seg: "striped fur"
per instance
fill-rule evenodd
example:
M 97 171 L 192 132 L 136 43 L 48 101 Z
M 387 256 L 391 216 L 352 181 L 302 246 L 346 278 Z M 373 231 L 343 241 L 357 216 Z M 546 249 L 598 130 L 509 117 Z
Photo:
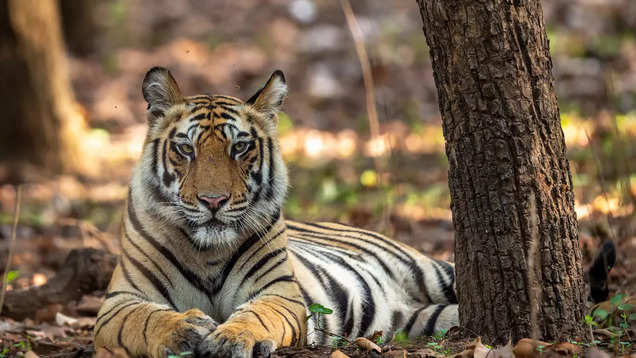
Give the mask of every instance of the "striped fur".
M 281 210 L 287 186 L 287 173 L 278 148 L 276 114 L 287 91 L 283 74 L 276 71 L 263 88 L 245 103 L 233 97 L 204 95 L 184 97 L 169 72 L 161 68 L 154 68 L 147 73 L 142 89 L 148 105 L 149 127 L 141 159 L 134 172 L 122 226 L 122 253 L 95 326 L 96 347 L 122 347 L 132 356 L 164 357 L 168 354 L 189 351 L 201 357 L 228 356 L 242 357 L 265 356 L 278 347 L 303 344 L 307 342 L 329 343 L 326 331 L 348 337 L 366 336 L 380 329 L 388 337 L 399 329 L 414 337 L 450 327 L 458 323 L 454 283 L 454 267 L 450 263 L 429 258 L 404 245 L 372 232 L 332 223 L 302 223 L 284 220 Z M 307 320 L 307 305 L 317 302 L 334 310 L 333 314 Z M 216 200 L 214 206 L 201 198 L 206 197 Z

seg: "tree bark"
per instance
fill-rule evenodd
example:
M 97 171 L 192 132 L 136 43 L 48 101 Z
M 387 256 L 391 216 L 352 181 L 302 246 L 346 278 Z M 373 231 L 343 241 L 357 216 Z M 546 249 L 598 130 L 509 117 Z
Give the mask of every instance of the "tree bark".
M 438 94 L 449 166 L 449 183 L 456 242 L 455 250 L 460 324 L 496 344 L 531 336 L 535 326 L 537 335 L 545 340 L 584 336 L 583 324 L 585 297 L 572 183 L 551 70 L 552 65 L 540 0 L 417 0 L 424 25 L 423 29 L 429 46 Z
M 0 100 L 3 108 L 4 120 L 0 122 L 0 160 L 5 162 L 13 169 L 22 168 L 25 163 L 52 171 L 59 171 L 80 169 L 82 162 L 80 154 L 79 141 L 85 128 L 84 120 L 74 99 L 68 73 L 66 56 L 61 29 L 57 1 L 21 0 L 9 0 L 0 5 L 0 33 L 3 39 L 0 48 L 0 73 L 4 82 L 0 90 Z

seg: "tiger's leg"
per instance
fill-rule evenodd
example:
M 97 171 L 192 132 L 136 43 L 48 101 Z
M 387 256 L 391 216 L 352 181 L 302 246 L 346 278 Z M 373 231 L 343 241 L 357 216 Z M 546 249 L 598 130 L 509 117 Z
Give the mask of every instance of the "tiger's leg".
M 109 348 L 122 347 L 130 356 L 167 357 L 170 353 L 193 352 L 197 345 L 205 335 L 216 328 L 216 322 L 199 310 L 193 309 L 181 313 L 176 311 L 168 305 L 148 301 L 144 294 L 129 287 L 117 287 L 116 270 L 114 277 L 115 289 L 109 289 L 109 293 L 98 314 L 94 332 L 96 348 L 103 347 Z
M 306 339 L 305 306 L 298 293 L 298 299 L 289 298 L 270 292 L 261 295 L 257 298 L 239 306 L 226 322 L 217 327 L 217 329 L 209 334 L 200 345 L 196 356 L 205 357 L 267 357 L 278 347 L 300 345 L 304 344 Z

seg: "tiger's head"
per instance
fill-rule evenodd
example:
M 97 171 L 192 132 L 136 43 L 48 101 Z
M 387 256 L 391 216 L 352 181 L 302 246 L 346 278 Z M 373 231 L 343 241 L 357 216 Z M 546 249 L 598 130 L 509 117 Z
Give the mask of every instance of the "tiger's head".
M 288 90 L 282 71 L 275 71 L 262 88 L 246 101 L 223 95 L 208 95 L 184 96 L 169 71 L 164 68 L 154 67 L 145 76 L 142 87 L 143 96 L 147 103 L 149 126 L 144 146 L 141 163 L 134 174 L 133 191 L 136 183 L 146 190 L 146 197 L 150 202 L 150 210 L 164 222 L 180 227 L 199 249 L 234 246 L 240 238 L 263 229 L 273 216 L 278 215 L 287 190 L 287 173 L 279 151 L 277 135 L 277 114 Z

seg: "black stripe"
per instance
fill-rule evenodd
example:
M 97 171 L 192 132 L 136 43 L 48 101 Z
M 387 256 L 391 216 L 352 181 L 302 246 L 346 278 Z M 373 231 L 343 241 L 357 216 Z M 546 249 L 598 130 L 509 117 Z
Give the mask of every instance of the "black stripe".
M 293 275 L 285 275 L 277 278 L 269 282 L 260 288 L 255 292 L 254 292 L 249 295 L 250 299 L 252 299 L 259 296 L 261 292 L 262 292 L 268 288 L 278 283 L 285 282 L 291 282 L 296 283 L 295 279 Z
M 341 257 L 331 253 L 326 252 L 323 253 L 333 261 L 338 263 L 341 267 L 355 275 L 358 281 L 362 285 L 363 291 L 363 297 L 362 301 L 367 303 L 362 305 L 362 316 L 360 324 L 360 330 L 356 336 L 365 336 L 375 317 L 375 313 L 376 308 L 371 289 L 369 285 L 362 275 L 350 265 Z
M 348 338 L 351 334 L 353 329 L 354 319 L 354 312 L 353 301 L 351 301 L 348 310 L 347 314 L 343 316 L 343 318 L 347 317 L 345 323 L 343 327 L 343 336 Z
M 207 113 L 201 113 L 194 116 L 189 119 L 190 122 L 195 121 L 199 121 L 205 119 L 207 117 Z
M 447 301 L 450 303 L 457 303 L 452 301 L 456 301 L 456 297 L 454 291 L 452 287 L 452 280 L 450 284 L 451 285 L 447 285 L 440 270 L 437 265 L 437 261 L 433 261 L 431 265 L 434 269 L 437 277 L 437 281 L 443 292 L 446 297 Z
M 245 259 L 243 263 L 239 268 L 239 271 L 243 269 L 247 263 L 249 263 L 253 256 L 259 252 L 264 247 L 280 236 L 281 234 L 285 232 L 285 229 L 283 229 L 277 233 L 264 242 L 257 248 Z
M 136 243 L 129 237 L 127 233 L 124 233 L 124 236 L 127 240 L 130 243 L 144 256 L 146 257 L 148 261 L 150 261 L 153 265 L 164 277 L 168 282 L 170 286 L 174 288 L 174 285 L 167 274 L 165 272 L 157 263 L 154 259 L 150 256 Z
M 101 320 L 105 318 L 110 313 L 117 308 L 123 305 L 132 302 L 129 300 L 124 300 L 120 302 L 118 302 L 115 304 L 108 310 L 102 314 L 97 317 L 96 321 L 95 326 L 97 326 Z M 131 301 L 134 302 L 140 302 L 138 301 Z
M 441 313 L 447 306 L 443 305 L 439 305 L 431 315 L 430 315 L 425 327 L 422 333 L 427 336 L 433 335 L 435 333 L 434 331 L 435 325 L 439 316 Z
M 270 308 L 274 311 L 285 320 L 290 327 L 292 331 L 292 335 L 291 346 L 295 345 L 297 341 L 297 333 L 296 328 L 286 316 L 285 314 L 280 311 L 276 308 L 268 304 L 266 304 L 270 302 L 262 302 L 260 303 Z M 293 314 L 290 310 L 283 306 L 278 306 L 284 308 L 289 312 L 289 313 L 293 315 L 296 321 L 298 323 L 298 319 L 295 314 Z M 283 326 L 284 332 L 283 337 L 280 341 L 284 341 L 285 331 L 285 326 L 283 322 Z
M 267 326 L 264 323 L 259 314 L 255 312 L 252 310 L 245 310 L 240 313 L 251 313 L 257 318 L 260 323 L 267 331 L 271 333 L 271 332 Z
M 410 335 L 410 332 L 418 317 L 421 311 L 428 307 L 426 306 L 422 306 L 412 314 L 404 328 L 404 332 L 408 335 Z
M 277 294 L 272 293 L 269 293 L 261 295 L 261 297 L 270 296 L 278 297 L 293 303 L 295 303 L 299 305 L 306 306 L 306 304 L 305 303 L 298 300 L 293 299 L 288 297 Z
M 265 276 L 276 268 L 283 264 L 283 263 L 287 261 L 287 255 L 284 255 L 286 256 L 282 258 L 271 266 L 271 267 L 262 273 L 254 279 L 254 283 L 257 283 L 261 278 L 265 277 Z
M 176 305 L 173 300 L 168 290 L 160 280 L 151 271 L 138 261 L 129 255 L 124 250 L 125 257 L 135 266 L 137 270 L 141 272 L 144 276 L 154 287 L 169 303 L 172 307 L 176 309 Z
M 125 294 L 134 296 L 140 298 L 144 300 L 148 300 L 148 298 L 140 294 L 132 292 L 126 291 L 111 291 L 113 292 L 109 292 L 105 297 L 106 300 L 119 295 Z
M 158 176 L 158 148 L 160 139 L 159 138 L 152 140 L 152 151 L 151 166 L 153 174 Z
M 206 293 L 210 293 L 202 283 L 199 277 L 193 272 L 189 270 L 183 265 L 179 261 L 171 251 L 160 243 L 146 231 L 139 220 L 134 209 L 132 201 L 132 195 L 129 194 L 130 199 L 128 207 L 128 215 L 132 224 L 134 229 L 145 239 L 176 268 L 187 281 L 194 287 Z
M 238 289 L 240 289 L 246 281 L 250 279 L 257 271 L 262 269 L 264 265 L 265 265 L 271 260 L 280 254 L 286 252 L 286 248 L 284 247 L 272 251 L 265 255 L 257 262 L 253 265 L 250 269 L 243 277 L 240 284 L 238 285 Z
M 280 218 L 280 211 L 274 214 L 268 226 L 261 232 L 257 232 L 251 235 L 248 239 L 243 242 L 239 248 L 225 265 L 220 275 L 216 277 L 213 283 L 212 293 L 216 294 L 220 291 L 239 258 L 244 254 L 255 244 L 260 240 L 262 236 L 268 233 Z
M 97 337 L 102 328 L 107 324 L 124 309 L 133 305 L 138 304 L 142 304 L 138 301 L 133 301 L 121 307 L 116 311 L 107 319 L 103 322 L 95 332 L 95 337 Z M 97 321 L 96 324 L 97 326 Z
M 325 291 L 329 292 L 334 299 L 338 310 L 341 314 L 346 315 L 349 304 L 349 296 L 347 291 L 342 287 L 338 281 L 333 278 L 329 273 L 318 265 L 314 265 L 304 257 L 300 255 L 296 255 L 298 261 L 311 271 L 321 282 Z M 311 302 L 307 305 L 317 302 Z
M 267 144 L 269 157 L 268 180 L 268 185 L 267 190 L 265 194 L 266 199 L 272 200 L 274 195 L 274 177 L 275 167 L 274 156 L 273 151 L 274 153 L 274 147 L 272 139 L 270 137 Z
M 129 271 L 126 266 L 123 260 L 120 261 L 124 277 L 129 284 L 136 290 L 140 292 L 143 292 L 136 284 L 132 278 Z
M 310 237 L 322 240 L 338 242 L 352 247 L 371 256 L 377 260 L 380 265 L 390 278 L 394 279 L 394 275 L 393 273 L 384 261 L 380 259 L 376 253 L 357 244 L 355 244 L 349 241 L 343 240 L 324 234 L 299 227 L 287 222 L 287 226 L 292 229 L 303 233 L 303 236 Z
M 128 319 L 131 315 L 139 310 L 139 309 L 145 307 L 141 304 L 126 313 L 119 328 L 117 339 L 118 345 L 123 348 L 130 357 L 131 353 L 127 346 L 123 344 L 122 333 L 126 323 Z
M 225 112 L 222 112 L 218 115 L 222 118 L 231 121 L 235 121 L 238 120 L 234 117 Z
M 169 173 L 168 170 L 166 162 L 167 150 L 167 144 L 168 140 L 164 141 L 162 156 L 163 168 L 164 171 L 163 176 L 163 182 L 165 186 L 169 186 L 175 179 L 175 176 Z
M 238 111 L 232 108 L 227 106 L 227 105 L 234 106 L 236 106 L 235 105 L 224 103 L 226 102 L 217 102 L 216 104 L 221 108 L 224 110 L 234 114 L 238 115 Z
M 144 324 L 143 334 L 144 342 L 147 346 L 148 342 L 147 335 L 147 330 L 149 326 L 149 323 L 151 316 L 158 312 L 162 312 L 171 311 L 170 309 L 158 309 L 153 311 L 147 316 L 147 317 Z

